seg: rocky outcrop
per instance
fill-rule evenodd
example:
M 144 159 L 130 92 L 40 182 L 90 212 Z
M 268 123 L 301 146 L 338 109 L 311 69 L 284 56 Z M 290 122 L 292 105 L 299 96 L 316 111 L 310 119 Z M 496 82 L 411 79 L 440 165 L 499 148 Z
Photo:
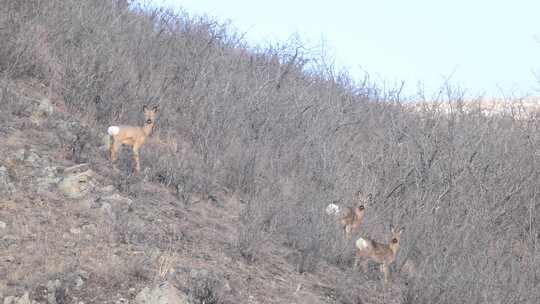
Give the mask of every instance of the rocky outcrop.
M 3 195 L 10 196 L 14 193 L 15 189 L 15 187 L 12 181 L 12 179 L 7 168 L 3 166 L 0 166 L 0 191 Z
M 26 292 L 21 296 L 19 297 L 11 296 L 5 297 L 3 301 L 3 304 L 32 304 L 36 303 L 35 301 L 31 301 L 30 298 L 29 294 L 30 293 Z
M 78 165 L 68 168 L 64 169 L 64 175 L 58 185 L 59 190 L 66 196 L 73 199 L 82 198 L 88 194 L 94 189 L 95 185 L 93 182 L 93 178 L 96 174 L 85 164 Z
M 38 100 L 34 100 L 33 103 L 31 116 L 30 118 L 32 122 L 39 125 L 41 122 L 49 116 L 53 114 L 54 110 L 54 107 L 49 99 L 45 98 Z
M 39 193 L 43 193 L 49 191 L 50 188 L 58 183 L 61 178 L 58 174 L 59 167 L 52 165 L 51 160 L 46 156 L 42 155 L 36 150 L 32 148 L 24 148 L 16 151 L 14 155 L 14 162 L 18 164 L 17 170 L 13 170 L 19 178 L 18 179 L 19 184 L 26 184 L 27 182 L 32 185 L 32 189 Z
M 189 304 L 188 297 L 173 286 L 168 283 L 163 283 L 159 285 L 152 288 L 146 287 L 139 292 L 135 299 L 135 303 L 140 304 Z

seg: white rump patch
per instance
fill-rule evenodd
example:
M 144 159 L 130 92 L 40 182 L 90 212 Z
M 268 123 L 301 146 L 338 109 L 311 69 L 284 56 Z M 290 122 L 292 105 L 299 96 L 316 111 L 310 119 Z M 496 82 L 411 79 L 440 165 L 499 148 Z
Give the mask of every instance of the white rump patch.
M 110 126 L 107 130 L 107 131 L 110 136 L 117 135 L 119 133 L 120 129 L 118 126 Z
M 330 203 L 326 208 L 325 210 L 328 215 L 336 215 L 340 213 L 341 209 L 339 205 L 332 203 Z
M 369 245 L 368 241 L 362 238 L 359 238 L 356 242 L 356 247 L 361 250 L 366 249 L 370 246 Z

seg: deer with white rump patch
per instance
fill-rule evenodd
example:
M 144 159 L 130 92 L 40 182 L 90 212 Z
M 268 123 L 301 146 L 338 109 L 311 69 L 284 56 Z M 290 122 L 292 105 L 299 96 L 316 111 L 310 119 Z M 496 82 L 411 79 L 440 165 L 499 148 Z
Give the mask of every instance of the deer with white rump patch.
M 369 260 L 373 261 L 380 264 L 380 270 L 384 275 L 384 282 L 388 283 L 389 266 L 395 261 L 397 252 L 399 248 L 401 234 L 404 229 L 395 230 L 391 226 L 391 231 L 392 235 L 388 244 L 383 244 L 367 238 L 359 238 L 356 242 L 356 248 L 355 269 L 358 263 L 358 258 L 363 258 L 362 267 L 365 272 L 367 269 L 367 264 Z
M 343 228 L 347 239 L 351 238 L 353 232 L 359 228 L 363 221 L 366 206 L 372 199 L 372 194 L 364 195 L 360 190 L 356 196 L 357 201 L 357 205 L 353 207 L 348 207 L 343 210 L 338 204 L 332 203 L 327 206 L 325 211 L 329 215 L 333 215 L 338 217 L 338 222 Z
M 109 154 L 111 162 L 113 163 L 117 160 L 118 152 L 122 145 L 127 145 L 132 147 L 135 166 L 135 170 L 138 174 L 140 170 L 139 150 L 144 143 L 146 139 L 152 132 L 158 108 L 155 106 L 150 110 L 145 104 L 143 107 L 144 119 L 144 123 L 142 127 L 123 125 L 115 126 L 111 126 L 106 130 L 112 139 L 109 149 Z

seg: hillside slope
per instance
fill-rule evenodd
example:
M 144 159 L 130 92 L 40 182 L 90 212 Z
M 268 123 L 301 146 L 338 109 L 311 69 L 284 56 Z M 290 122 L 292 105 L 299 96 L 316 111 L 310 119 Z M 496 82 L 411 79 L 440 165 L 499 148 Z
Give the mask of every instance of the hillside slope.
M 246 206 L 238 195 L 223 188 L 210 193 L 181 192 L 130 174 L 127 167 L 112 168 L 106 157 L 106 141 L 101 140 L 105 130 L 86 130 L 89 138 L 85 151 L 98 151 L 94 154 L 82 153 L 78 158 L 88 160 L 80 164 L 65 157 L 71 153 L 61 144 L 87 128 L 54 105 L 40 91 L 42 87 L 33 80 L 13 82 L 4 81 L 4 98 L 11 98 L 17 108 L 10 112 L 1 111 L 4 122 L 1 129 L 0 148 L 0 189 L 2 193 L 0 200 L 0 298 L 21 297 L 28 292 L 29 299 L 39 303 L 126 303 L 133 300 L 143 288 L 167 282 L 188 296 L 193 303 L 334 303 L 336 299 L 336 284 L 346 272 L 330 265 L 322 265 L 316 272 L 300 274 L 292 262 L 296 253 L 268 239 L 259 255 L 248 260 L 236 249 L 241 222 L 240 217 Z M 379 282 L 373 280 L 371 295 L 376 299 L 381 289 Z M 124 150 L 124 158 L 129 158 L 129 150 Z M 388 295 L 398 291 L 389 290 Z
M 523 104 L 506 107 L 510 111 L 489 111 L 482 107 L 464 107 L 463 95 L 449 86 L 440 90 L 446 93 L 412 107 L 403 103 L 399 91 L 373 85 L 368 78 L 359 83 L 332 66 L 332 60 L 295 40 L 254 48 L 247 45 L 242 34 L 213 19 L 144 5 L 139 1 L 51 0 L 5 0 L 0 7 L 0 188 L 0 289 L 5 303 L 78 303 L 135 303 L 165 293 L 197 303 L 540 303 L 540 119 Z M 156 126 L 141 153 L 141 174 L 133 174 L 130 149 L 124 149 L 115 169 L 107 161 L 107 126 L 122 124 L 141 125 L 143 105 L 159 108 Z M 389 285 L 383 288 L 376 264 L 366 271 L 354 270 L 354 240 L 361 236 L 388 243 L 392 225 L 404 229 Z M 349 241 L 325 210 L 330 201 L 345 207 L 358 204 L 358 191 L 370 197 L 362 224 Z
M 65 303 L 80 301 L 87 303 L 113 303 L 122 298 L 130 299 L 145 285 L 169 279 L 187 291 L 197 293 L 230 293 L 232 299 L 255 297 L 260 298 L 274 287 L 281 289 L 280 295 L 287 293 L 292 297 L 293 282 L 285 284 L 288 280 L 280 281 L 270 275 L 269 270 L 285 268 L 282 275 L 288 277 L 295 271 L 279 257 L 269 254 L 267 266 L 259 270 L 239 261 L 228 248 L 234 243 L 241 206 L 239 200 L 223 192 L 210 201 L 207 194 L 194 195 L 184 201 L 168 189 L 135 176 L 127 176 L 109 166 L 104 155 L 92 158 L 92 162 L 81 167 L 61 155 L 62 146 L 58 137 L 74 137 L 73 130 L 84 126 L 62 114 L 44 97 L 21 81 L 18 85 L 7 85 L 21 110 L 17 113 L 2 113 L 9 118 L 2 126 L 1 150 L 2 196 L 0 203 L 1 236 L 0 287 L 3 296 L 21 295 L 28 290 L 32 299 L 44 304 L 50 283 L 59 280 Z M 190 290 L 187 280 L 202 280 L 194 282 L 201 290 Z M 75 184 L 61 187 L 68 179 L 76 179 Z M 302 278 L 293 275 L 293 280 L 301 282 Z M 126 190 L 121 183 L 130 183 Z M 88 142 L 93 146 L 100 142 Z M 190 278 L 202 274 L 201 278 Z

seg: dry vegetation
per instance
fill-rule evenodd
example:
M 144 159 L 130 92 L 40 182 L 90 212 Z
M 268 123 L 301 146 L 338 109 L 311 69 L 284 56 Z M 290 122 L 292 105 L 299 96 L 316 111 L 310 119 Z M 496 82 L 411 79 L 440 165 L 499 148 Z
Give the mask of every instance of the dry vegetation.
M 539 209 L 540 195 L 540 123 L 532 113 L 527 119 L 515 119 L 511 112 L 498 115 L 433 107 L 412 109 L 401 104 L 395 92 L 383 92 L 370 83 L 355 83 L 344 73 L 338 72 L 295 42 L 259 49 L 248 49 L 241 37 L 217 21 L 133 4 L 130 10 L 120 1 L 62 0 L 3 0 L 0 6 L 0 106 L 2 154 L 18 144 L 7 139 L 25 138 L 28 145 L 47 151 L 49 158 L 63 164 L 88 162 L 101 178 L 134 200 L 128 210 L 117 209 L 113 220 L 73 208 L 61 200 L 35 195 L 28 210 L 17 206 L 17 199 L 0 198 L 0 220 L 15 224 L 17 217 L 38 218 L 36 226 L 22 227 L 11 234 L 24 235 L 26 250 L 37 250 L 44 255 L 26 257 L 21 265 L 0 264 L 0 286 L 6 293 L 29 289 L 35 298 L 46 282 L 98 260 L 107 261 L 90 270 L 88 289 L 75 295 L 90 302 L 106 302 L 98 295 L 136 288 L 167 278 L 168 269 L 178 269 L 200 259 L 220 275 L 191 273 L 188 280 L 176 279 L 179 289 L 190 285 L 192 296 L 200 303 L 251 303 L 250 295 L 257 293 L 259 304 L 284 300 L 302 302 L 295 298 L 279 298 L 303 290 L 316 276 L 327 283 L 310 286 L 314 301 L 305 295 L 304 303 L 540 303 Z M 359 190 L 374 194 L 358 234 L 385 242 L 391 225 L 405 227 L 396 263 L 392 268 L 388 289 L 380 287 L 380 273 L 351 270 L 354 259 L 353 241 L 347 241 L 333 219 L 323 213 L 327 203 L 339 199 L 352 206 L 354 194 Z M 141 175 L 131 175 L 129 153 L 120 154 L 120 171 L 110 170 L 100 141 L 109 125 L 117 123 L 139 124 L 142 105 L 159 104 L 160 112 L 152 138 L 141 149 Z M 28 103 L 14 83 L 36 88 L 53 103 L 54 113 L 38 127 L 29 123 Z M 88 240 L 75 240 L 75 249 L 53 238 L 58 232 L 55 223 L 83 217 L 95 237 Z M 304 286 L 285 280 L 289 290 L 269 284 L 291 269 L 303 278 Z M 10 173 L 30 194 L 35 180 L 19 171 Z M 459 103 L 461 97 L 449 90 L 441 104 Z M 203 207 L 186 207 L 200 194 L 209 198 Z M 261 286 L 258 294 L 247 276 L 258 271 L 255 281 Z M 0 233 L 0 253 L 10 245 Z M 74 261 L 65 257 L 73 250 L 80 254 Z M 225 197 L 241 197 L 229 206 Z M 4 159 L 0 165 L 21 169 Z M 29 275 L 28 267 L 40 270 Z M 110 252 L 113 242 L 119 252 Z

